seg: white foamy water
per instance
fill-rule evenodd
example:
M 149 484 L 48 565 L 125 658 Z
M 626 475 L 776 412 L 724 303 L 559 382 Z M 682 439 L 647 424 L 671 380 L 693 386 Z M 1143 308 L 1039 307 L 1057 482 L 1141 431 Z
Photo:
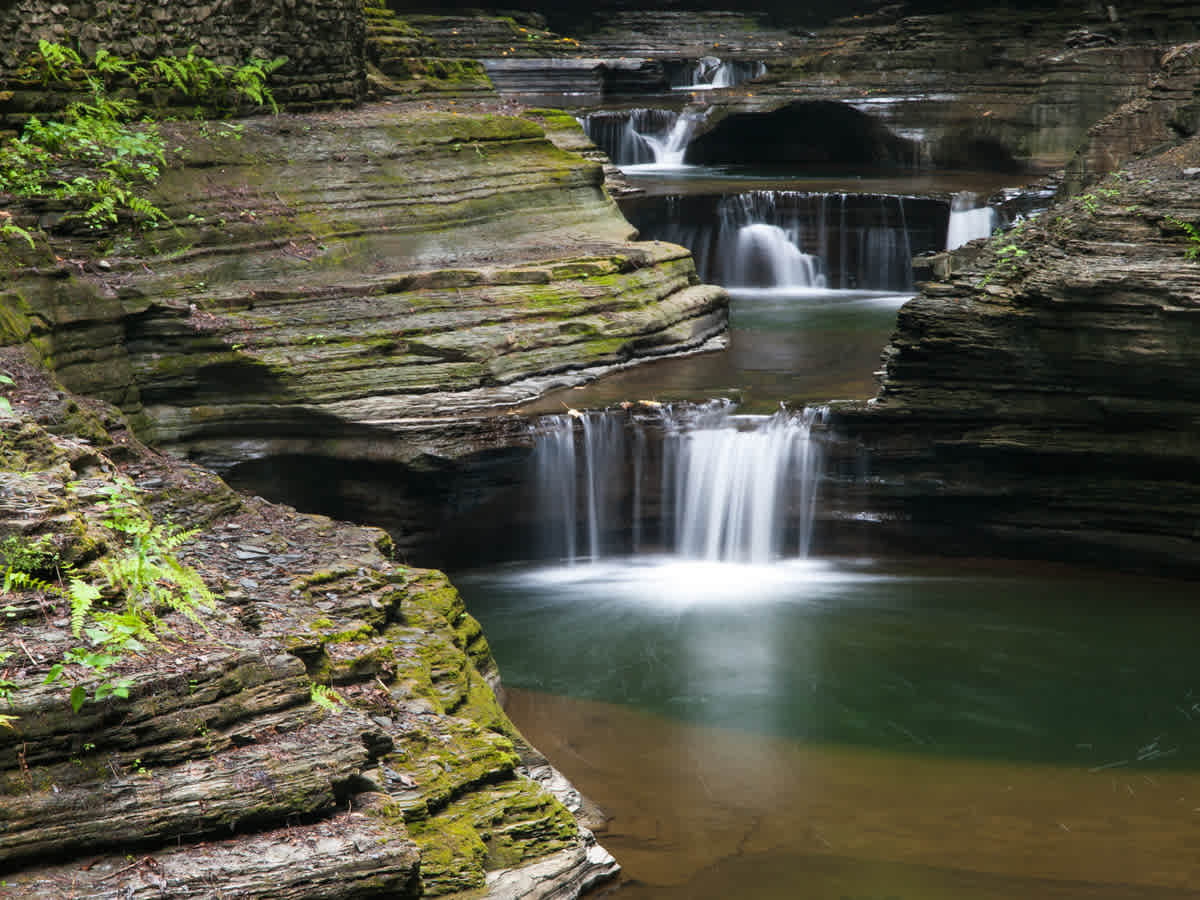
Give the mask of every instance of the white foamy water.
M 573 563 L 584 557 L 593 563 L 607 555 L 614 543 L 630 542 L 635 553 L 644 545 L 669 548 L 675 555 L 686 559 L 764 564 L 783 557 L 807 556 L 822 460 L 819 444 L 811 438 L 812 424 L 823 418 L 824 409 L 768 416 L 735 416 L 727 405 L 715 404 L 639 415 L 605 411 L 549 417 L 541 421 L 534 454 L 540 509 L 548 528 L 547 552 Z
M 985 205 L 981 206 L 975 194 L 971 192 L 958 192 L 952 197 L 947 236 L 946 249 L 953 250 L 973 240 L 990 236 L 996 226 L 997 215 L 995 210 Z

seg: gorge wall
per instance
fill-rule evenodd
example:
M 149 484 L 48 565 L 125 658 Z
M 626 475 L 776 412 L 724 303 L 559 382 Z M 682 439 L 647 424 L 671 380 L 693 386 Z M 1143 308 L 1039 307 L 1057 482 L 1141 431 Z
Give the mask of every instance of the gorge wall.
M 212 635 L 187 630 L 192 649 L 131 670 L 136 690 L 75 720 L 42 679 L 69 624 L 65 609 L 22 594 L 11 626 L 25 653 L 13 667 L 19 728 L 0 732 L 0 873 L 29 896 L 60 896 L 65 884 L 91 897 L 201 887 L 234 871 L 250 896 L 371 896 L 487 891 L 492 896 L 571 896 L 614 866 L 562 806 L 580 804 L 505 720 L 492 691 L 497 676 L 484 639 L 443 576 L 395 562 L 386 536 L 237 496 L 211 474 L 170 458 L 185 454 L 221 470 L 256 467 L 291 497 L 349 483 L 373 515 L 372 480 L 336 482 L 335 465 L 415 486 L 396 544 L 431 542 L 440 506 L 466 517 L 488 508 L 489 475 L 448 495 L 434 478 L 464 457 L 492 459 L 500 476 L 531 442 L 526 420 L 505 414 L 524 401 L 646 359 L 718 346 L 728 318 L 725 292 L 699 282 L 691 256 L 673 244 L 638 241 L 604 189 L 603 171 L 569 114 L 521 109 L 490 93 L 474 59 L 526 39 L 520 57 L 621 73 L 603 84 L 631 85 L 680 47 L 666 43 L 680 10 L 625 9 L 570 40 L 506 16 L 399 18 L 353 5 L 135 4 L 91 8 L 8 0 L 0 40 L 13 68 L 40 36 L 75 35 L 125 53 L 154 54 L 193 45 L 219 61 L 288 54 L 276 91 L 284 102 L 341 104 L 361 97 L 369 62 L 379 103 L 351 110 L 166 126 L 175 155 L 152 196 L 175 225 L 132 235 L 75 230 L 57 202 L 4 203 L 12 221 L 35 235 L 0 239 L 0 371 L 16 379 L 0 442 L 0 532 L 55 540 L 65 558 L 87 568 L 102 559 L 97 499 L 121 472 L 144 486 L 153 509 L 205 530 L 187 556 L 222 596 Z M 995 550 L 1192 571 L 1200 564 L 1200 500 L 1189 473 L 1196 454 L 1196 323 L 1200 286 L 1183 223 L 1200 223 L 1193 103 L 1196 83 L 1170 58 L 1171 111 L 1154 108 L 1156 134 L 1177 145 L 1095 182 L 1134 154 L 1107 134 L 1146 134 L 1126 117 L 1097 128 L 1074 199 L 1013 235 L 959 256 L 952 273 L 902 310 L 878 401 L 836 410 L 842 448 L 831 464 L 831 514 L 859 537 L 931 550 Z M 1168 38 L 1195 28 L 1186 4 L 1163 1 L 1111 17 L 1099 3 L 1002 10 L 887 9 L 810 34 L 772 20 L 743 32 L 736 52 L 767 63 L 768 77 L 723 99 L 712 121 L 836 103 L 919 148 L 920 165 L 998 161 L 1034 170 L 1064 163 L 1093 120 L 1137 99 Z M 4 109 L 14 125 L 48 95 L 38 85 L 17 86 Z M 327 716 L 310 699 L 313 682 L 343 689 L 350 708 Z M 655 58 L 606 68 L 590 53 L 620 53 L 623 45 Z M 710 49 L 726 35 L 698 31 L 689 47 Z
M 59 593 L 18 589 L 5 592 L 4 655 L 0 662 L 6 720 L 0 735 L 0 897 L 109 898 L 168 896 L 299 898 L 425 897 L 472 890 L 497 898 L 569 897 L 615 871 L 615 863 L 574 820 L 582 800 L 510 724 L 497 702 L 498 675 L 484 636 L 443 574 L 394 564 L 386 534 L 238 496 L 209 472 L 150 450 L 135 439 L 112 407 L 66 394 L 18 348 L 0 349 L 0 369 L 16 382 L 7 392 L 15 413 L 0 412 L 0 524 L 5 568 L 17 551 L 44 577 L 68 562 L 77 576 L 102 583 L 100 563 L 126 552 L 109 524 L 113 491 L 157 521 L 201 532 L 177 551 L 219 598 L 195 620 L 163 609 L 162 645 L 122 654 L 106 677 L 128 679 L 128 698 L 90 701 L 73 713 L 65 689 L 42 680 L 71 640 L 71 609 Z M 335 689 L 342 698 L 330 710 L 315 702 L 313 684 Z M 95 678 L 70 665 L 71 678 L 92 686 Z
M 839 409 L 835 421 L 858 442 L 858 452 L 843 456 L 831 486 L 848 519 L 910 547 L 944 552 L 1009 554 L 1084 561 L 1128 569 L 1195 572 L 1200 566 L 1200 497 L 1192 474 L 1200 437 L 1197 427 L 1200 268 L 1189 253 L 1196 244 L 1179 223 L 1200 221 L 1200 140 L 1195 139 L 1126 166 L 1020 229 L 958 258 L 958 268 L 946 281 L 931 283 L 899 312 L 897 333 L 884 353 L 885 373 L 879 395 L 868 407 Z
M 700 285 L 687 252 L 666 244 L 629 242 L 633 232 L 601 190 L 602 167 L 553 146 L 535 122 L 512 118 L 420 112 L 384 106 L 327 119 L 279 117 L 247 123 L 244 133 L 206 137 L 186 127 L 177 136 L 189 149 L 157 188 L 159 201 L 178 226 L 147 239 L 158 253 L 147 266 L 139 255 L 91 249 L 86 264 L 53 263 L 11 241 L 14 264 L 4 296 L 13 310 L 7 337 L 33 342 L 66 385 L 121 405 L 146 439 L 224 464 L 273 452 L 321 449 L 341 458 L 419 456 L 442 427 L 643 357 L 698 348 L 724 330 L 726 298 L 719 288 Z

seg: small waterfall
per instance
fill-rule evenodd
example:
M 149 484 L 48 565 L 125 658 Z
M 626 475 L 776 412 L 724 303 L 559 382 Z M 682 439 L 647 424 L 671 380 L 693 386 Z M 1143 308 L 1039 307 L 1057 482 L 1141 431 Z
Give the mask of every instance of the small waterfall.
M 792 236 L 778 226 L 763 224 L 745 225 L 738 230 L 729 287 L 784 287 L 823 288 L 826 284 L 825 276 L 820 272 L 821 261 L 815 256 L 801 252 Z
M 581 117 L 579 121 L 585 132 L 619 167 L 644 166 L 678 167 L 682 165 L 687 144 L 705 117 L 705 113 L 694 111 L 677 112 L 660 109 L 634 109 L 620 112 L 598 112 Z
M 645 521 L 658 517 L 661 549 L 688 558 L 761 564 L 786 555 L 806 556 L 809 549 L 821 463 L 819 444 L 810 438 L 813 424 L 824 417 L 824 409 L 794 414 L 782 411 L 772 416 L 736 416 L 728 405 L 714 404 L 675 412 L 665 409 L 649 414 L 598 412 L 550 417 L 539 423 L 534 455 L 541 516 L 551 531 L 546 550 L 574 565 L 581 557 L 576 548 L 586 545 L 590 561 L 631 546 L 636 553 L 646 544 Z
M 729 88 L 763 76 L 767 70 L 765 63 L 758 61 L 724 61 L 714 56 L 705 56 L 690 64 L 674 67 L 670 72 L 671 89 L 682 91 L 694 91 Z
M 977 195 L 971 192 L 959 192 L 952 195 L 946 244 L 946 250 L 953 250 L 973 240 L 991 235 L 996 226 L 997 215 L 995 210 L 986 205 L 980 206 Z
M 715 198 L 696 195 L 657 199 L 625 211 L 645 239 L 658 239 L 680 244 L 691 249 L 701 279 L 731 287 L 822 287 L 841 289 L 904 291 L 912 289 L 913 240 L 910 234 L 910 205 L 917 204 L 923 222 L 937 202 L 882 194 L 831 194 L 790 191 L 752 191 Z M 942 236 L 923 226 L 937 243 L 928 247 L 923 239 L 919 249 L 940 249 Z

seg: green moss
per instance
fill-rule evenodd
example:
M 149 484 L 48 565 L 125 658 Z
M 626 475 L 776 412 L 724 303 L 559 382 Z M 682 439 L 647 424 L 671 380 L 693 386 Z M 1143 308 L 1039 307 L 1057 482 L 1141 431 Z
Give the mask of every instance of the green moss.
M 410 828 L 411 836 L 421 851 L 421 867 L 422 895 L 429 897 L 481 888 L 485 885 L 485 865 L 489 852 L 477 831 L 467 821 L 444 821 L 425 827 L 414 825 Z
M 458 799 L 436 814 L 410 826 L 410 834 L 421 850 L 422 882 L 426 896 L 435 896 L 482 885 L 487 870 L 518 866 L 531 860 L 576 845 L 577 827 L 570 813 L 554 798 L 532 781 L 516 777 L 498 784 L 485 786 Z

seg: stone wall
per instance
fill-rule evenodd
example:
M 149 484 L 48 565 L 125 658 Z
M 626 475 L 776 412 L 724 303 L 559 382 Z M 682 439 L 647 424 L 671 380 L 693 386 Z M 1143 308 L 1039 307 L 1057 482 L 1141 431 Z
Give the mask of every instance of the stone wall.
M 287 55 L 289 62 L 273 76 L 271 84 L 277 100 L 295 105 L 357 101 L 365 91 L 364 51 L 365 23 L 361 0 L 324 0 L 318 3 L 301 0 L 74 0 L 65 3 L 46 0 L 0 0 L 0 77 L 11 74 L 37 49 L 39 38 L 74 47 L 90 58 L 101 47 L 120 55 L 146 58 L 169 54 L 183 54 L 191 47 L 219 63 L 237 65 L 254 56 L 270 58 Z

